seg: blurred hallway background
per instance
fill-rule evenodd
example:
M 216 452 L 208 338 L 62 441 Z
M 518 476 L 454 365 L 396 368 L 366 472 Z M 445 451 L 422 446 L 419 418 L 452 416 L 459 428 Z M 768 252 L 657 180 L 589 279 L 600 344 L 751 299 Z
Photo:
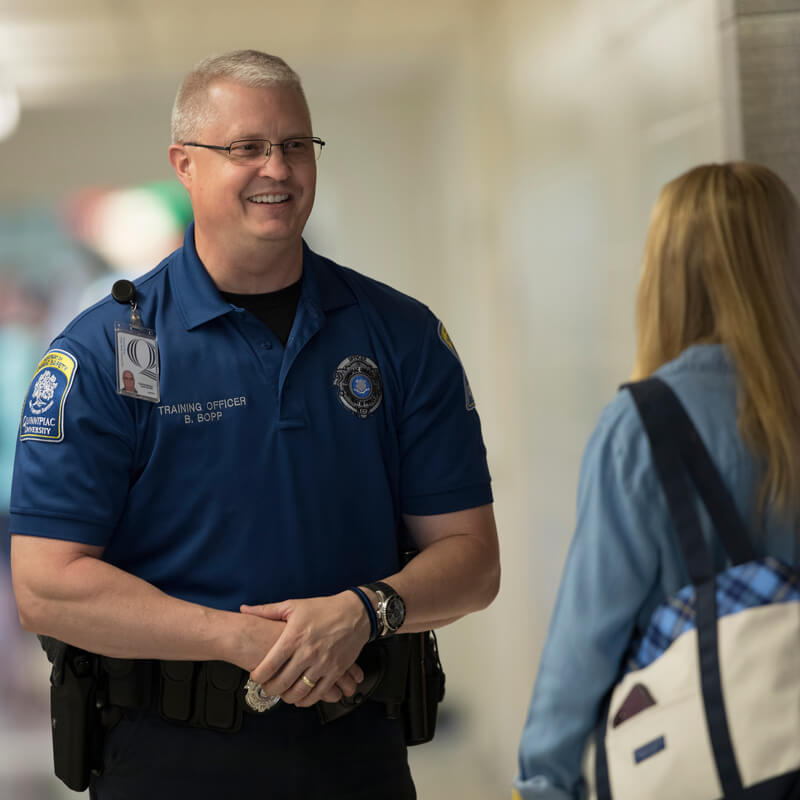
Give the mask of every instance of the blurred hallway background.
M 633 302 L 648 216 L 661 184 L 697 163 L 747 156 L 774 166 L 798 189 L 796 88 L 800 54 L 800 3 L 789 0 L 341 0 L 225 0 L 5 0 L 0 6 L 0 137 L 9 112 L 0 154 L 0 514 L 7 510 L 10 468 L 22 395 L 46 344 L 78 310 L 108 292 L 114 277 L 143 273 L 174 247 L 189 216 L 166 156 L 172 98 L 183 73 L 206 55 L 248 46 L 280 54 L 302 75 L 317 133 L 328 142 L 320 162 L 317 202 L 306 232 L 312 248 L 424 300 L 445 321 L 468 371 L 482 421 L 492 469 L 504 573 L 500 597 L 490 609 L 443 630 L 439 640 L 449 684 L 437 739 L 411 753 L 420 799 L 508 797 L 516 763 L 516 748 L 574 520 L 574 500 L 582 448 L 601 410 L 630 371 L 634 349 Z M 46 663 L 33 637 L 19 632 L 3 559 L 0 559 L 0 798 L 23 800 L 75 797 L 51 778 Z M 782 91 L 769 91 L 783 74 Z M 22 105 L 14 125 L 15 96 Z

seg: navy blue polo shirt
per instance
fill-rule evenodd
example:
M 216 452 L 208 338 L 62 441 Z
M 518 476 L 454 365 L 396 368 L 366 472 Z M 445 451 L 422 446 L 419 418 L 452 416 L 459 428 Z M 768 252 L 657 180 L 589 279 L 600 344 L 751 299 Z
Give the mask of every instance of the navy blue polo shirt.
M 156 330 L 160 374 L 158 403 L 119 394 L 115 352 L 115 322 L 127 323 L 130 309 L 107 297 L 81 314 L 57 337 L 34 375 L 23 412 L 13 478 L 10 531 L 103 546 L 105 560 L 177 597 L 219 608 L 327 594 L 389 575 L 398 568 L 398 527 L 402 514 L 431 515 L 485 505 L 493 500 L 479 420 L 463 369 L 444 327 L 422 303 L 314 253 L 304 244 L 302 293 L 286 348 L 254 315 L 223 300 L 197 255 L 191 226 L 182 247 L 135 283 L 143 325 Z

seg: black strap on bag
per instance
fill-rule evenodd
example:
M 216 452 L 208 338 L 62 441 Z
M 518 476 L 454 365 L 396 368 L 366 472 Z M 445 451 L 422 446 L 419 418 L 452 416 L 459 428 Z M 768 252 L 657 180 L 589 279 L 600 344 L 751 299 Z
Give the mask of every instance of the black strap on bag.
M 744 791 L 731 740 L 721 685 L 717 629 L 716 579 L 711 551 L 705 541 L 695 505 L 695 497 L 699 495 L 710 517 L 727 556 L 734 565 L 753 560 L 755 555 L 739 513 L 706 448 L 681 403 L 668 385 L 658 378 L 651 378 L 622 386 L 630 391 L 647 434 L 657 475 L 664 491 L 688 575 L 695 590 L 695 606 L 701 685 L 707 723 L 717 770 L 724 797 L 735 798 Z M 596 779 L 598 800 L 611 800 L 604 740 L 605 726 L 601 725 L 597 739 Z

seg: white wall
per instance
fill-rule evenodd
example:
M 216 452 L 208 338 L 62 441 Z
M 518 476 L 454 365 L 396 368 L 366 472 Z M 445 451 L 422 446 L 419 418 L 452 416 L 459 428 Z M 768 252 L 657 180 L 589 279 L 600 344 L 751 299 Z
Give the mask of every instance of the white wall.
M 493 404 L 488 437 L 496 472 L 505 580 L 499 601 L 475 622 L 477 640 L 492 643 L 495 653 L 487 672 L 473 677 L 497 703 L 485 703 L 477 746 L 494 767 L 513 773 L 516 747 L 574 519 L 574 502 L 581 451 L 601 409 L 630 371 L 634 349 L 633 306 L 640 256 L 650 210 L 661 184 L 696 163 L 724 158 L 726 149 L 718 9 L 711 0 L 616 0 L 599 3 L 588 0 L 507 0 L 493 17 L 494 84 L 503 96 L 500 111 L 483 119 L 499 142 L 486 173 L 491 184 L 487 238 L 496 265 L 487 278 L 487 296 L 494 297 L 494 371 L 476 381 L 478 398 L 488 398 L 501 389 L 505 402 Z

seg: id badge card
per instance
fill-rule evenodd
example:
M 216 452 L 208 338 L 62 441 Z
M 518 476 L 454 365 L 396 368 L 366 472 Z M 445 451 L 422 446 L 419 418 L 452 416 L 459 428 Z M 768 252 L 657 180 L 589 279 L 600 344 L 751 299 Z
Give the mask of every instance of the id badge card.
M 116 341 L 116 369 L 117 393 L 122 395 L 156 403 L 160 402 L 160 369 L 156 331 L 140 327 L 135 327 L 117 321 L 115 325 Z

